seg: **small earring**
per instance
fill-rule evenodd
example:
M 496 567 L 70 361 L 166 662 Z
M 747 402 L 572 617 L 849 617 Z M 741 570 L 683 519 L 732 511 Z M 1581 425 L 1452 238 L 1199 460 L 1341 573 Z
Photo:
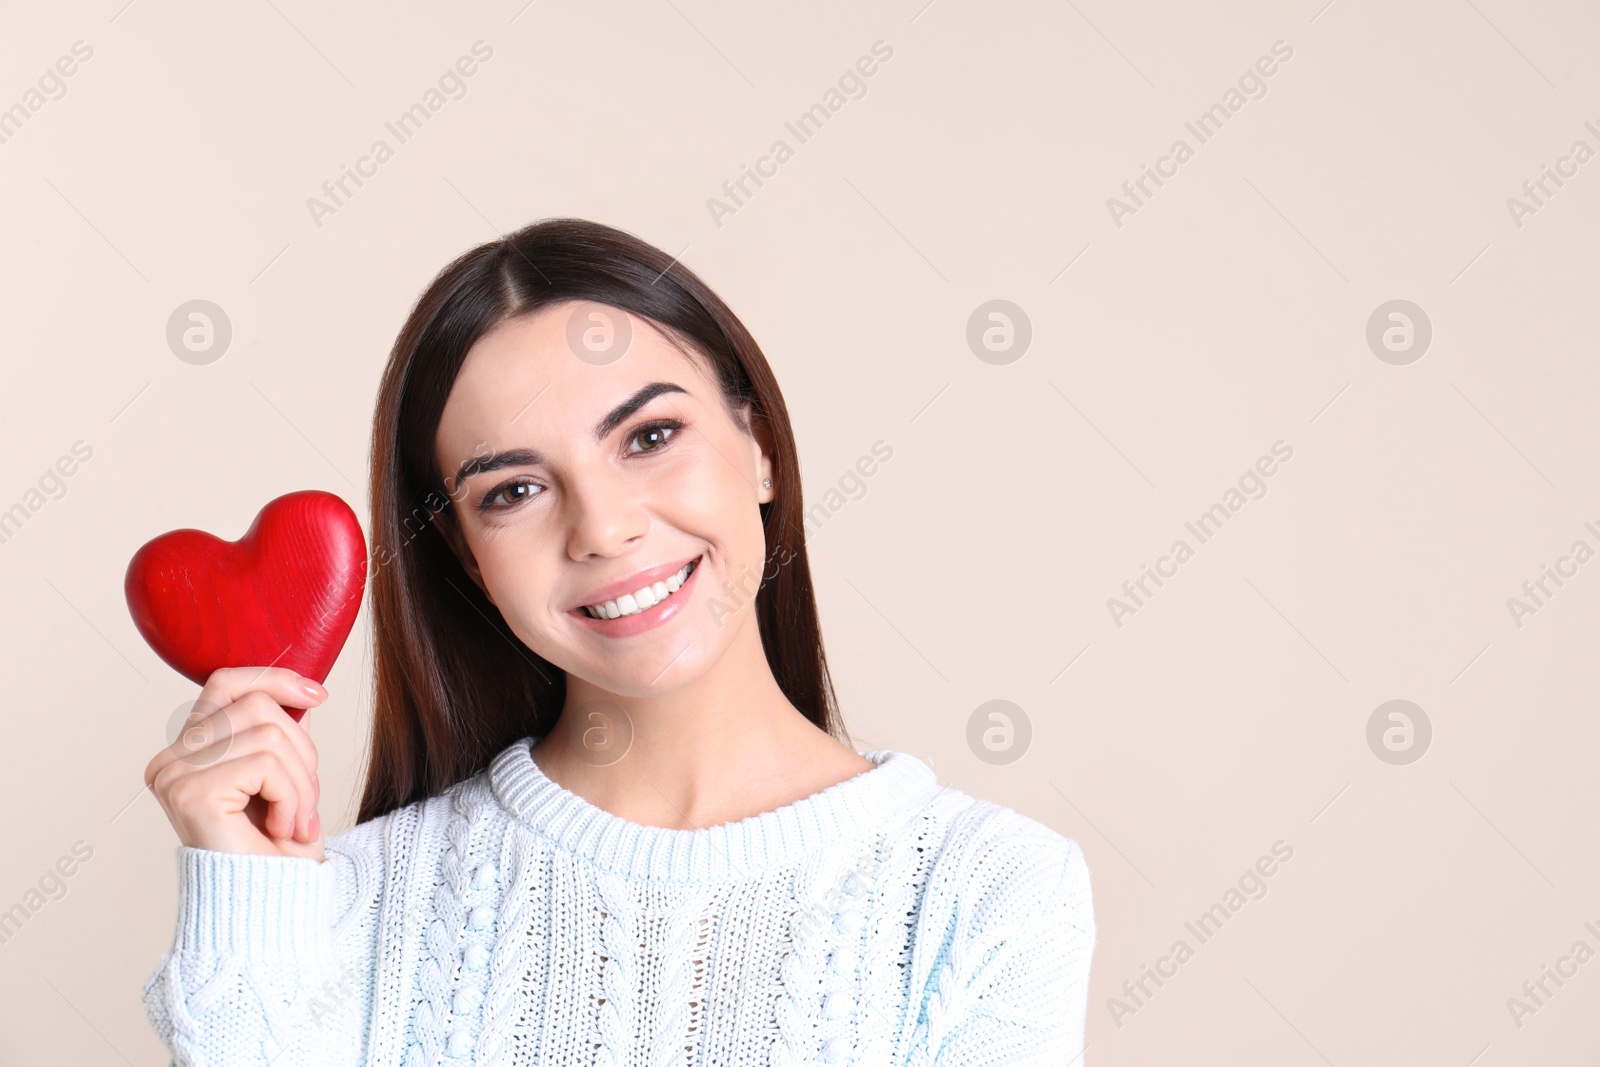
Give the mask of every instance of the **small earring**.
M 763 480 L 763 488 L 769 489 L 773 486 L 770 478 L 768 478 Z

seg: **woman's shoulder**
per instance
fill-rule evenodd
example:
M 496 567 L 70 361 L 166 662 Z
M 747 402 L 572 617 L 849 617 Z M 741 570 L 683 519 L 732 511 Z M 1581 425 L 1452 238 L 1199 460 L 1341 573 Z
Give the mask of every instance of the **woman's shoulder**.
M 1034 816 L 944 785 L 927 802 L 900 854 L 926 858 L 916 868 L 914 898 L 894 902 L 914 916 L 909 933 L 908 976 L 917 1010 L 918 1030 L 912 1062 L 995 1062 L 1027 1049 L 1030 1062 L 1068 1062 L 1081 1054 L 1088 976 L 1097 937 L 1087 864 L 1080 845 Z
M 929 855 L 922 891 L 929 916 L 943 915 L 986 926 L 1015 917 L 1065 910 L 1072 921 L 1092 927 L 1092 902 L 1088 866 L 1079 842 L 1051 828 L 1039 819 L 1005 805 L 944 785 L 926 802 L 909 828 L 923 854 Z
M 966 864 L 982 854 L 1017 856 L 1036 853 L 1050 861 L 1064 863 L 1083 856 L 1077 842 L 1053 829 L 1042 821 L 1006 805 L 965 792 L 928 774 L 924 793 L 916 799 L 912 819 L 901 827 L 902 832 L 911 831 L 922 837 L 935 836 L 934 846 L 938 856 L 947 862 Z

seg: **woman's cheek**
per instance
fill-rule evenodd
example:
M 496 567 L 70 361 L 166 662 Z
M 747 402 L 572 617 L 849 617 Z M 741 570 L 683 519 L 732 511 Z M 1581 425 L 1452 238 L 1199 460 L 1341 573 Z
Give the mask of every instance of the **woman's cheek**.
M 518 544 L 514 538 L 499 540 L 491 547 L 488 561 L 479 560 L 486 584 L 502 614 L 520 634 L 526 635 L 540 623 L 539 606 L 551 603 L 552 580 L 536 562 L 537 557 L 530 547 Z
M 664 509 L 682 519 L 678 525 L 693 532 L 701 526 L 695 520 L 706 520 L 713 524 L 708 532 L 716 531 L 725 536 L 733 529 L 730 524 L 741 519 L 746 508 L 754 515 L 758 515 L 753 506 L 753 492 L 738 469 L 720 455 L 711 453 L 693 464 L 686 464 L 669 472 L 657 485 Z

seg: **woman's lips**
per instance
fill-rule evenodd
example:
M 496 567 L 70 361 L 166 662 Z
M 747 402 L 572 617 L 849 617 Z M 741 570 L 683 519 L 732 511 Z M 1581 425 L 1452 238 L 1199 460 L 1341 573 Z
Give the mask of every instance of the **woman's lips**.
M 585 607 L 581 606 L 568 612 L 582 624 L 598 634 L 609 637 L 626 637 L 645 632 L 665 623 L 682 611 L 697 587 L 698 577 L 703 569 L 704 554 L 689 561 L 695 564 L 684 582 L 670 595 L 644 611 L 612 619 L 600 619 L 590 616 Z M 641 581 L 637 588 L 649 583 Z M 681 565 L 667 574 L 675 573 Z
M 672 563 L 662 564 L 637 573 L 625 579 L 591 591 L 585 600 L 574 607 L 579 610 L 587 606 L 598 605 L 655 584 L 682 570 L 687 564 L 700 558 L 700 554 L 691 558 Z

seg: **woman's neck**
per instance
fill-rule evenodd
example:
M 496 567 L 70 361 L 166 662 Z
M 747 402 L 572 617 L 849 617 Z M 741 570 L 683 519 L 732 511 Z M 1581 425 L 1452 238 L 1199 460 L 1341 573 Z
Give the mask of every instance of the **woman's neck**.
M 872 764 L 810 722 L 784 695 L 767 663 L 754 618 L 746 618 L 740 635 L 713 668 L 686 685 L 666 692 L 634 698 L 607 692 L 569 674 L 566 703 L 556 726 L 532 750 L 535 763 L 553 781 L 612 815 L 643 825 L 687 829 L 736 821 L 792 803 L 871 768 Z

